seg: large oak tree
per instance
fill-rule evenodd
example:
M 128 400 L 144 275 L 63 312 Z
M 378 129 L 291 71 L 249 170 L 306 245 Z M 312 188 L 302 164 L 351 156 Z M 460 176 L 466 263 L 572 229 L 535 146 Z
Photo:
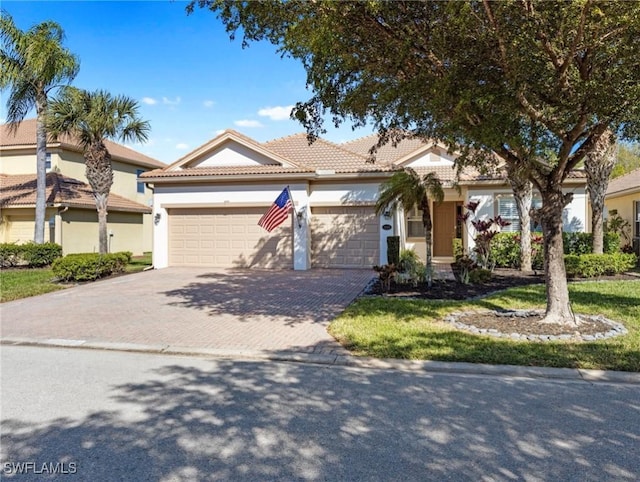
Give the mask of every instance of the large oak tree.
M 280 47 L 282 53 L 302 61 L 313 96 L 297 105 L 294 115 L 306 126 L 311 137 L 322 133 L 322 120 L 328 113 L 337 125 L 345 120 L 357 125 L 373 123 L 380 134 L 380 142 L 396 141 L 407 133 L 426 138 L 436 138 L 462 150 L 461 163 L 478 163 L 486 152 L 496 153 L 511 171 L 527 177 L 541 194 L 543 204 L 538 213 L 544 236 L 547 307 L 544 322 L 575 323 L 569 300 L 562 246 L 563 210 L 573 197 L 562 190 L 563 181 L 594 147 L 608 128 L 621 138 L 638 137 L 640 112 L 640 2 L 580 1 L 425 1 L 309 2 L 305 1 L 267 2 L 204 0 L 191 3 L 188 12 L 198 6 L 215 11 L 231 34 L 241 31 L 245 42 L 267 40 Z

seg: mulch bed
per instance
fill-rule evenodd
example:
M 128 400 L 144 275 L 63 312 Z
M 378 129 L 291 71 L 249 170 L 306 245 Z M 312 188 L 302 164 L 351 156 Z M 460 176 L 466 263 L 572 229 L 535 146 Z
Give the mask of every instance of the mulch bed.
M 413 286 L 409 284 L 399 284 L 392 282 L 390 290 L 383 292 L 379 282 L 374 283 L 367 292 L 371 295 L 382 295 L 386 297 L 434 300 L 465 300 L 481 298 L 508 288 L 538 284 L 544 284 L 545 280 L 543 273 L 527 273 L 510 269 L 496 269 L 490 281 L 482 284 L 464 285 L 454 280 L 442 279 L 435 279 L 430 289 L 425 285 Z M 481 314 L 475 313 L 470 316 L 473 320 L 473 326 L 478 328 L 495 330 L 501 333 L 518 333 L 524 335 L 536 335 L 540 334 L 559 335 L 592 335 L 608 331 L 611 327 L 593 317 L 584 317 L 580 326 L 557 325 L 539 322 L 541 317 L 512 317 L 498 316 L 489 312 Z M 595 280 L 639 280 L 638 276 L 622 274 L 621 275 L 601 277 Z

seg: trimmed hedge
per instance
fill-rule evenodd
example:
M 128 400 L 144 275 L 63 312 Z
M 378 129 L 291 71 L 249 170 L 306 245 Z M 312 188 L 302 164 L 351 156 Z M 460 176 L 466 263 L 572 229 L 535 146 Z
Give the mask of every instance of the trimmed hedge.
M 491 248 L 490 258 L 496 267 L 517 269 L 520 268 L 520 232 L 501 232 L 496 235 L 492 241 Z M 532 268 L 539 270 L 543 269 L 544 257 L 541 233 L 535 232 L 531 234 L 532 260 Z
M 568 277 L 592 278 L 599 276 L 613 275 L 621 273 L 633 268 L 636 264 L 638 260 L 636 254 L 618 253 L 612 254 L 601 254 L 565 255 L 565 266 Z
M 120 252 L 118 253 L 111 253 L 102 255 L 97 253 L 87 253 L 71 254 L 56 260 L 52 266 L 52 273 L 59 279 L 63 281 L 92 281 L 102 277 L 117 273 L 124 272 L 126 265 L 131 262 L 132 252 Z
M 50 265 L 57 259 L 62 256 L 62 248 L 59 244 L 49 242 L 40 244 L 30 242 L 25 244 L 7 243 L 0 243 L 0 264 L 3 268 L 23 265 L 30 267 L 42 267 Z
M 591 254 L 593 250 L 593 233 L 573 232 L 563 232 L 564 253 L 570 255 L 576 255 Z M 618 233 L 608 231 L 603 234 L 603 252 L 606 254 L 613 254 L 620 251 L 620 237 Z

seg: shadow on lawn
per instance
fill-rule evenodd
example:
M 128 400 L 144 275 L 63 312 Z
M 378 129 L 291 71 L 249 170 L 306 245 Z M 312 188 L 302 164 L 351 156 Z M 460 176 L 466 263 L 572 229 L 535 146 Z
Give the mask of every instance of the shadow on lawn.
M 537 479 L 542 480 L 635 480 L 638 467 L 634 452 L 640 415 L 629 406 L 637 387 L 617 384 L 595 392 L 588 384 L 542 384 L 538 381 L 456 377 L 388 371 L 338 369 L 329 371 L 308 365 L 214 361 L 206 368 L 169 365 L 150 371 L 143 382 L 111 387 L 112 411 L 98 411 L 79 419 L 64 418 L 38 425 L 18 419 L 4 420 L 2 434 L 3 461 L 74 462 L 78 473 L 65 476 L 65 480 L 423 480 Z M 49 480 L 56 478 L 32 474 L 19 480 Z M 597 405 L 608 410 L 594 408 L 592 397 L 602 397 Z
M 525 366 L 585 368 L 597 366 L 601 369 L 640 372 L 640 351 L 614 342 L 580 343 L 540 343 L 508 341 L 489 337 L 476 336 L 459 331 L 452 330 L 439 332 L 432 331 L 427 333 L 417 331 L 397 337 L 391 336 L 380 336 L 361 342 L 342 337 L 342 344 L 357 354 L 385 358 L 432 360 L 448 362 L 467 362 L 471 360 L 475 363 L 520 365 Z

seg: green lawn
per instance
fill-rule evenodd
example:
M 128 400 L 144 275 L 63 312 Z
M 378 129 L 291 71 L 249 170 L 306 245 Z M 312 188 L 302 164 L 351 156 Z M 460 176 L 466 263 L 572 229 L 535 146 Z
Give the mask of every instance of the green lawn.
M 4 302 L 28 297 L 42 294 L 66 288 L 70 285 L 55 283 L 52 281 L 54 277 L 50 268 L 41 268 L 39 269 L 3 269 L 0 273 L 0 302 Z
M 50 268 L 30 269 L 21 268 L 19 269 L 3 269 L 0 273 L 0 302 L 5 302 L 28 297 L 42 294 L 66 288 L 74 284 L 63 284 L 54 282 L 54 277 Z M 131 262 L 126 268 L 126 273 L 135 273 L 143 270 L 151 265 L 151 253 L 146 253 L 146 255 L 134 257 Z
M 479 301 L 467 302 L 407 300 L 373 297 L 365 297 L 358 300 L 330 325 L 329 332 L 358 355 L 385 358 L 417 359 L 515 365 L 608 369 L 640 372 L 640 281 L 583 282 L 570 284 L 570 296 L 575 313 L 601 314 L 612 320 L 622 322 L 629 331 L 627 335 L 600 341 L 584 343 L 568 342 L 522 342 L 475 335 L 456 330 L 440 320 L 446 313 L 474 308 L 494 309 L 543 308 L 545 304 L 544 285 L 537 285 L 511 289 Z

